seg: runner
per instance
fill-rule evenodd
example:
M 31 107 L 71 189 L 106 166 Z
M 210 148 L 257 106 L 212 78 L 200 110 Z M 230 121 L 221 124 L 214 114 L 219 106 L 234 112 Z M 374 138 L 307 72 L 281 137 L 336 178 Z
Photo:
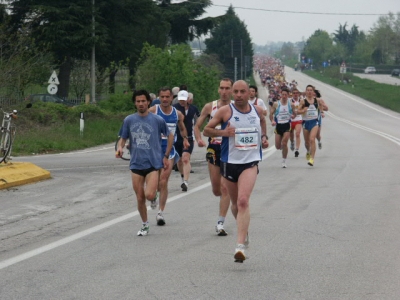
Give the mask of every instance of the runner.
M 174 143 L 176 140 L 176 127 L 178 127 L 181 135 L 185 138 L 182 146 L 186 149 L 190 146 L 187 140 L 187 133 L 183 121 L 184 117 L 181 112 L 177 111 L 174 107 L 171 106 L 173 93 L 169 87 L 162 87 L 159 92 L 159 98 L 162 104 L 151 107 L 149 111 L 159 116 L 165 120 L 170 130 L 174 135 Z M 163 142 L 162 147 L 163 154 L 169 153 L 168 158 L 170 162 L 167 168 L 161 170 L 158 188 L 159 194 L 159 211 L 156 217 L 157 225 L 161 226 L 165 225 L 165 220 L 163 214 L 168 196 L 168 182 L 173 166 L 179 159 L 179 155 L 173 146 L 169 152 L 166 151 L 167 140 L 165 134 L 161 137 Z M 156 203 L 153 203 L 151 207 L 154 209 L 156 208 Z
M 221 170 L 222 180 L 226 186 L 231 199 L 231 208 L 237 222 L 237 245 L 235 251 L 234 258 L 235 262 L 242 262 L 246 259 L 245 250 L 248 239 L 248 232 L 250 220 L 250 215 L 249 202 L 251 193 L 254 187 L 258 171 L 258 162 L 262 160 L 262 153 L 261 148 L 268 148 L 268 138 L 266 134 L 266 121 L 263 115 L 262 108 L 248 103 L 250 93 L 249 87 L 245 81 L 239 79 L 233 86 L 234 103 L 221 107 L 204 129 L 204 135 L 212 137 L 222 136 L 221 155 Z M 221 129 L 217 129 L 221 123 Z
M 218 137 L 209 138 L 208 141 L 206 159 L 208 163 L 209 174 L 211 182 L 213 194 L 220 197 L 219 208 L 219 215 L 215 229 L 218 236 L 226 236 L 227 232 L 224 228 L 225 219 L 230 205 L 230 200 L 228 192 L 222 182 L 220 171 L 220 160 L 222 137 Z M 220 96 L 220 99 L 207 103 L 203 108 L 194 128 L 195 137 L 199 147 L 203 147 L 207 144 L 201 138 L 200 128 L 207 119 L 211 120 L 220 108 L 231 103 L 232 87 L 232 80 L 228 78 L 225 78 L 220 81 L 218 92 Z
M 307 150 L 306 158 L 308 161 L 308 165 L 313 166 L 315 157 L 316 149 L 315 141 L 318 129 L 318 120 L 320 111 L 325 110 L 327 112 L 328 108 L 324 102 L 319 99 L 315 98 L 314 93 L 314 87 L 311 85 L 307 85 L 306 90 L 306 98 L 301 100 L 299 105 L 298 114 L 303 114 L 303 133 L 305 142 L 305 146 Z
M 290 142 L 291 142 L 290 149 L 296 152 L 294 152 L 296 159 L 299 155 L 299 150 L 301 141 L 300 132 L 301 134 L 302 124 L 302 116 L 301 114 L 297 114 L 291 121 Z M 294 88 L 292 92 L 293 97 L 290 102 L 294 105 L 295 111 L 298 109 L 300 102 L 300 93 L 298 89 Z M 294 140 L 295 137 L 295 142 Z
M 288 100 L 289 92 L 287 88 L 282 88 L 281 93 L 281 100 L 275 102 L 271 108 L 269 117 L 271 122 L 272 126 L 276 126 L 275 131 L 275 146 L 277 150 L 282 150 L 282 168 L 287 168 L 286 161 L 288 150 L 287 144 L 290 136 L 291 126 L 290 122 L 291 118 L 295 118 L 294 105 Z
M 267 107 L 264 102 L 261 98 L 258 98 L 258 89 L 256 86 L 252 85 L 249 86 L 250 90 L 250 94 L 249 103 L 255 105 L 262 107 L 263 111 L 263 115 L 266 116 L 267 114 Z
M 191 166 L 190 161 L 194 146 L 193 133 L 193 129 L 195 121 L 200 114 L 198 110 L 195 106 L 189 104 L 189 92 L 183 90 L 178 93 L 178 99 L 179 103 L 175 104 L 174 106 L 177 110 L 181 112 L 184 117 L 184 123 L 187 133 L 187 137 L 182 137 L 178 127 L 177 134 L 177 139 L 174 145 L 176 150 L 180 156 L 180 158 L 177 164 L 178 168 L 180 172 L 182 181 L 181 186 L 182 191 L 186 192 L 188 189 L 188 185 L 189 177 L 191 170 Z M 184 149 L 184 142 L 185 138 L 190 144 L 188 148 Z
M 146 199 L 151 200 L 155 199 L 157 187 L 159 182 L 159 169 L 169 169 L 171 165 L 168 158 L 173 146 L 174 136 L 163 119 L 155 115 L 149 113 L 148 108 L 151 102 L 151 98 L 147 91 L 143 90 L 134 91 L 133 100 L 138 112 L 125 118 L 122 128 L 121 137 L 116 154 L 117 159 L 121 157 L 123 152 L 126 139 L 130 139 L 129 145 L 131 154 L 130 165 L 132 185 L 136 195 L 138 210 L 142 220 L 142 226 L 137 235 L 144 236 L 149 233 L 149 224 L 147 214 Z M 162 143 L 161 136 L 168 137 L 165 141 L 166 145 L 164 151 L 162 149 Z

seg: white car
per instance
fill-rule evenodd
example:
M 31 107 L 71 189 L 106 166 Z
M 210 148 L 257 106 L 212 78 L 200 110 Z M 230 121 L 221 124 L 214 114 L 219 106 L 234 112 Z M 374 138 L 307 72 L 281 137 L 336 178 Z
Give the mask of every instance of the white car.
M 369 66 L 364 70 L 365 75 L 366 74 L 375 74 L 376 72 L 376 71 L 375 67 Z

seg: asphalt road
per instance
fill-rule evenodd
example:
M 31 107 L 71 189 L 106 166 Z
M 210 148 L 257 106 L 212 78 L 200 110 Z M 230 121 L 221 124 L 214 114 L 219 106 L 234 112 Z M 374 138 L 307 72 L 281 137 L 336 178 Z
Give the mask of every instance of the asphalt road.
M 0 299 L 280 299 L 398 299 L 400 292 L 400 182 L 398 177 L 400 166 L 400 115 L 314 80 L 299 72 L 287 68 L 287 79 L 296 79 L 302 90 L 309 83 L 316 85 L 330 109 L 323 121 L 323 149 L 317 151 L 314 167 L 308 167 L 302 150 L 298 159 L 290 151 L 287 170 L 281 168 L 280 152 L 271 147 L 265 153 L 251 201 L 251 214 L 249 259 L 242 264 L 233 263 L 236 229 L 233 217 L 229 215 L 226 221 L 227 237 L 217 237 L 214 231 L 218 210 L 218 199 L 212 195 L 204 160 L 205 150 L 195 147 L 189 191 L 183 194 L 179 187 L 180 177 L 176 172 L 171 175 L 169 202 L 166 209 L 166 227 L 155 226 L 155 211 L 150 211 L 150 235 L 145 237 L 136 237 L 140 222 L 131 186 L 128 163 L 114 158 L 113 145 L 63 154 L 17 158 L 21 161 L 29 161 L 51 171 L 53 179 L 0 192 Z
M 363 78 L 373 80 L 379 83 L 383 83 L 391 85 L 400 85 L 400 77 L 390 76 L 392 75 L 380 74 L 371 74 L 357 73 L 353 73 L 353 75 Z

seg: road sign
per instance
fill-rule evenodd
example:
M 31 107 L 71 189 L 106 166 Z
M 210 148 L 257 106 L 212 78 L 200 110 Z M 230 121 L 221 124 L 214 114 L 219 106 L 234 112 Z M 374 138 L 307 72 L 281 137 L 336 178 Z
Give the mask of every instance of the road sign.
M 55 71 L 54 70 L 48 82 L 50 84 L 54 84 L 59 85 L 60 83 L 58 79 L 57 75 Z
M 47 88 L 48 93 L 53 95 L 57 93 L 58 89 L 57 85 L 55 84 L 50 84 Z
M 340 72 L 341 74 L 345 74 L 346 72 L 346 64 L 344 63 L 342 63 L 340 68 Z

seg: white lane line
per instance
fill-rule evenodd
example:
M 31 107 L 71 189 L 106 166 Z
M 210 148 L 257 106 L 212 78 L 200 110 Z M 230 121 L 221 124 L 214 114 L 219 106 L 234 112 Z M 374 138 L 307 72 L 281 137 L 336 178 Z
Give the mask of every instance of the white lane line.
M 361 101 L 351 96 L 347 93 L 340 90 L 329 85 L 319 81 L 309 76 L 308 76 L 311 80 L 318 83 L 318 85 L 322 85 L 338 93 L 339 94 L 344 96 L 358 103 L 363 105 L 380 113 L 393 118 L 396 119 L 400 120 L 400 117 L 395 116 L 379 109 L 372 106 L 367 103 L 364 102 L 369 100 L 367 100 Z
M 139 211 L 135 211 L 130 213 L 114 219 L 93 227 L 57 241 L 35 249 L 14 257 L 0 262 L 0 270 L 33 257 L 54 249 L 94 233 L 112 226 L 122 222 L 139 215 Z M 168 203 L 182 198 L 202 190 L 210 186 L 212 184 L 209 182 L 188 191 L 175 196 L 168 199 Z M 277 149 L 271 148 L 262 152 L 267 154 L 263 156 L 263 160 L 275 153 Z M 146 209 L 151 210 L 150 205 Z
M 371 128 L 366 127 L 362 125 L 352 122 L 342 118 L 338 117 L 332 113 L 328 111 L 329 112 L 324 112 L 328 115 L 334 119 L 343 122 L 360 129 L 373 133 L 391 141 L 400 146 L 400 138 L 395 137 L 380 131 L 375 130 Z

